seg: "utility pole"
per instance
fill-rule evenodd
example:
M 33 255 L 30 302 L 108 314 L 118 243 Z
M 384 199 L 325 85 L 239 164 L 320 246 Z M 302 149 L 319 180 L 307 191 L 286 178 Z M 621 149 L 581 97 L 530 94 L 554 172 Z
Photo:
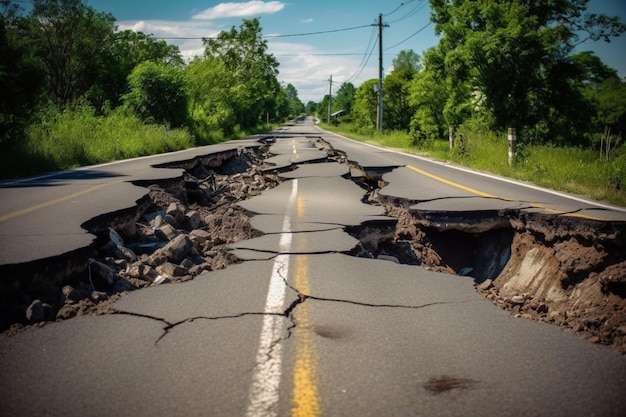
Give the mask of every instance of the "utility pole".
M 328 108 L 327 123 L 330 124 L 331 112 L 332 91 L 332 83 L 333 83 L 332 79 L 332 75 L 330 75 L 329 83 L 329 93 Z
M 377 94 L 378 101 L 377 114 L 377 130 L 382 132 L 383 128 L 383 45 L 383 28 L 390 26 L 387 24 L 383 24 L 382 19 L 382 14 L 379 14 L 379 19 L 377 24 L 371 26 L 378 26 L 379 30 L 379 72 Z

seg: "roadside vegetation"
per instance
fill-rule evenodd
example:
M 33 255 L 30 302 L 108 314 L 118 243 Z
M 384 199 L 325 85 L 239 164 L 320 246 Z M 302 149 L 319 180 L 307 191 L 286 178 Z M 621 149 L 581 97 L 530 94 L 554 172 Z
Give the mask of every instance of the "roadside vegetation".
M 447 140 L 438 140 L 423 144 L 415 145 L 410 134 L 401 131 L 369 132 L 360 132 L 351 124 L 344 123 L 337 125 L 323 123 L 319 126 L 325 129 L 359 141 L 396 149 L 441 161 L 446 161 L 485 172 L 529 182 L 552 189 L 575 194 L 596 200 L 626 207 L 626 148 L 622 147 L 614 152 L 609 162 L 600 159 L 597 151 L 578 147 L 559 147 L 552 145 L 529 145 L 519 148 L 514 164 L 508 165 L 508 143 L 506 134 L 498 135 L 488 131 L 474 130 L 475 128 L 460 128 L 465 143 L 464 150 L 457 148 L 451 150 Z
M 12 178 L 80 166 L 210 144 L 255 133 L 301 114 L 305 109 L 292 85 L 283 86 L 277 81 L 279 63 L 268 51 L 258 19 L 243 20 L 240 27 L 221 32 L 215 39 L 205 39 L 205 52 L 188 63 L 184 61 L 177 47 L 140 32 L 116 30 L 114 16 L 93 9 L 83 0 L 34 0 L 28 14 L 21 6 L 22 2 L 0 0 L 0 162 L 0 178 Z
M 618 17 L 586 13 L 587 0 L 572 0 L 554 3 L 509 1 L 495 2 L 445 2 L 430 0 L 431 20 L 440 39 L 438 45 L 419 55 L 411 50 L 401 51 L 393 62 L 393 69 L 383 80 L 383 126 L 377 126 L 378 79 L 368 80 L 358 87 L 344 82 L 333 97 L 327 95 L 320 104 L 307 103 L 307 110 L 315 109 L 318 118 L 333 124 L 326 127 L 357 139 L 402 149 L 440 159 L 621 205 L 626 207 L 626 147 L 623 135 L 626 130 L 626 82 L 591 51 L 579 51 L 584 42 L 609 42 L 626 31 L 626 26 Z M 517 152 L 510 164 L 508 158 L 508 131 L 514 132 L 517 140 Z M 332 114 L 341 112 L 340 116 L 329 120 L 329 99 Z

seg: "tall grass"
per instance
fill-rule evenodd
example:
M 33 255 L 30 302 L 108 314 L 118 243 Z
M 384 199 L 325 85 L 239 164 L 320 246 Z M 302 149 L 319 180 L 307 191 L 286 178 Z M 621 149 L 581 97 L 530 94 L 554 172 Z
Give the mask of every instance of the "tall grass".
M 609 162 L 600 161 L 598 151 L 571 147 L 557 147 L 546 145 L 518 145 L 517 158 L 511 166 L 508 162 L 508 144 L 506 132 L 500 134 L 486 131 L 470 124 L 459 128 L 458 133 L 463 136 L 464 150 L 461 149 L 459 135 L 455 144 L 455 149 L 451 150 L 447 140 L 432 141 L 420 147 L 414 146 L 411 138 L 406 132 L 357 132 L 349 125 L 332 126 L 324 124 L 324 128 L 364 142 L 375 143 L 383 146 L 402 149 L 406 151 L 440 160 L 448 161 L 475 169 L 525 181 L 549 188 L 576 194 L 626 207 L 626 146 L 617 149 Z
M 94 109 L 86 104 L 79 103 L 61 112 L 53 106 L 40 111 L 37 119 L 26 130 L 23 138 L 12 143 L 0 143 L 0 178 L 13 178 L 124 159 L 185 149 L 195 146 L 208 145 L 271 130 L 275 126 L 269 125 L 261 125 L 244 131 L 237 126 L 231 135 L 225 135 L 221 129 L 199 132 L 181 128 L 177 129 L 170 129 L 162 125 L 147 124 L 138 118 L 127 114 L 122 108 L 111 111 L 104 116 L 95 114 Z
M 50 107 L 41 113 L 39 121 L 30 125 L 26 130 L 24 139 L 10 146 L 3 145 L 3 163 L 0 169 L 0 176 L 4 178 L 24 176 L 48 171 L 52 171 L 134 157 L 166 152 L 188 148 L 194 146 L 194 140 L 186 129 L 168 129 L 164 126 L 145 124 L 140 119 L 126 115 L 119 111 L 113 111 L 105 116 L 97 116 L 89 106 L 79 106 L 62 112 Z

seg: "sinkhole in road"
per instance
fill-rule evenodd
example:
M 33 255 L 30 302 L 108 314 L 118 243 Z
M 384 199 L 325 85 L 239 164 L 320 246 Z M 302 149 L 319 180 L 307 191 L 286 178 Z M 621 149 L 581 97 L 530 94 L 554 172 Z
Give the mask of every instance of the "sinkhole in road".
M 465 225 L 461 217 L 453 227 L 442 228 L 436 219 L 449 217 L 449 213 L 424 213 L 410 209 L 416 202 L 380 195 L 384 174 L 392 169 L 366 169 L 348 159 L 345 153 L 320 138 L 309 135 L 305 138 L 328 155 L 326 160 L 315 161 L 349 164 L 352 173 L 346 180 L 354 182 L 364 189 L 363 202 L 384 207 L 388 221 L 371 221 L 344 229 L 360 242 L 347 255 L 391 261 L 475 279 L 477 290 L 493 302 L 516 315 L 564 326 L 595 342 L 609 345 L 621 352 L 626 351 L 626 229 L 624 224 L 605 223 L 535 212 L 512 210 L 484 214 L 484 218 L 472 218 Z M 220 269 L 241 261 L 229 252 L 227 245 L 262 235 L 250 226 L 251 213 L 238 206 L 238 202 L 255 196 L 282 183 L 279 173 L 295 166 L 276 169 L 266 163 L 273 138 L 267 137 L 258 146 L 221 152 L 161 166 L 165 168 L 184 168 L 183 176 L 166 181 L 135 183 L 148 188 L 148 193 L 132 208 L 94 218 L 82 226 L 98 237 L 91 246 L 75 253 L 29 264 L 0 268 L 0 331 L 11 335 L 34 323 L 65 319 L 84 314 L 105 314 L 114 310 L 110 306 L 126 292 L 169 281 L 178 282 L 192 279 L 204 271 Z

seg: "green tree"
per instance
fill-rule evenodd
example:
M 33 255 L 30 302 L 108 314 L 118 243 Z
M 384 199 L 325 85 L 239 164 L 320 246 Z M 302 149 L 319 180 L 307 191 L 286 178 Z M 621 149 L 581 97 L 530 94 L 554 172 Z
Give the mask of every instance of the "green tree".
M 626 26 L 617 19 L 602 15 L 583 14 L 588 0 L 576 0 L 548 2 L 537 0 L 516 1 L 512 0 L 497 2 L 486 0 L 451 2 L 444 0 L 431 0 L 432 19 L 437 34 L 442 36 L 438 46 L 445 59 L 442 75 L 448 80 L 450 91 L 449 115 L 459 116 L 455 108 L 469 97 L 477 94 L 483 97 L 482 110 L 489 112 L 494 128 L 516 127 L 522 129 L 543 126 L 544 137 L 567 136 L 571 139 L 573 132 L 568 127 L 573 121 L 582 126 L 580 115 L 585 106 L 575 88 L 575 77 L 579 75 L 570 57 L 576 42 L 582 42 L 576 34 L 582 32 L 587 33 L 587 39 L 607 40 L 624 32 Z
M 416 74 L 421 70 L 421 59 L 419 55 L 410 50 L 402 50 L 393 61 L 393 71 L 385 77 L 384 84 L 384 98 L 383 102 L 384 110 L 384 126 L 389 129 L 400 130 L 409 130 L 411 118 L 415 112 L 415 108 L 411 105 L 410 98 L 410 90 L 411 82 Z
M 311 100 L 309 101 L 308 101 L 305 107 L 305 110 L 306 114 L 311 115 L 315 115 L 317 111 L 317 103 Z
M 0 92 L 0 143 L 7 142 L 17 142 L 22 135 L 23 129 L 29 121 L 30 117 L 36 108 L 44 81 L 39 63 L 32 54 L 32 50 L 26 41 L 27 37 L 27 28 L 24 24 L 25 20 L 19 16 L 19 8 L 10 2 L 1 2 L 0 7 Z
M 322 119 L 323 121 L 327 121 L 329 114 L 329 100 L 332 100 L 332 97 L 327 94 L 323 97 L 323 98 L 321 102 L 316 107 L 318 118 Z M 332 111 L 332 101 L 330 101 L 331 109 L 331 113 Z
M 420 55 L 416 53 L 411 49 L 407 50 L 402 50 L 398 53 L 397 57 L 393 59 L 392 63 L 393 67 L 393 72 L 402 73 L 406 73 L 405 77 L 410 78 L 422 69 L 421 60 Z
M 424 69 L 415 75 L 410 85 L 410 104 L 416 110 L 410 122 L 410 130 L 414 143 L 419 144 L 441 138 L 443 137 L 445 128 L 448 124 L 444 118 L 444 110 L 449 92 L 448 84 L 441 77 L 444 66 L 444 58 L 439 49 L 432 48 L 426 52 Z
M 187 123 L 187 96 L 185 78 L 182 69 L 166 64 L 158 64 L 150 61 L 146 61 L 136 66 L 128 78 L 129 86 L 129 92 L 123 98 L 125 106 L 134 114 L 147 122 L 170 125 L 172 127 L 179 127 Z
M 232 102 L 236 99 L 230 92 L 236 88 L 237 81 L 232 73 L 226 69 L 225 65 L 222 61 L 215 58 L 195 58 L 187 67 L 185 71 L 189 90 L 189 109 L 194 128 L 194 133 L 203 140 L 209 139 L 217 132 L 224 134 L 231 134 L 237 122 L 235 111 L 236 105 Z
M 269 110 L 276 107 L 276 98 L 280 90 L 280 85 L 277 79 L 279 64 L 273 55 L 267 52 L 267 41 L 262 39 L 259 19 L 255 18 L 250 20 L 244 19 L 238 30 L 234 27 L 227 31 L 220 32 L 216 38 L 202 40 L 205 47 L 205 57 L 213 57 L 221 61 L 226 69 L 233 74 L 237 82 L 236 88 L 232 89 L 234 110 L 240 126 L 246 128 L 258 124 Z
M 291 84 L 287 84 L 287 86 L 281 88 L 286 100 L 287 106 L 286 110 L 287 110 L 286 114 L 281 114 L 282 117 L 287 118 L 294 118 L 304 112 L 304 106 L 298 97 L 298 93 L 296 88 Z
M 57 105 L 67 104 L 81 96 L 92 86 L 103 64 L 100 59 L 103 46 L 107 44 L 113 36 L 115 19 L 112 15 L 98 12 L 85 4 L 80 0 L 33 0 L 33 8 L 30 14 L 30 34 L 31 46 L 41 60 L 51 97 Z
M 379 84 L 377 79 L 370 79 L 357 88 L 355 95 L 355 101 L 353 111 L 355 125 L 359 128 L 373 131 L 376 127 L 377 105 L 377 94 L 374 89 L 374 87 Z
M 107 101 L 110 107 L 117 107 L 121 102 L 121 96 L 128 92 L 128 77 L 134 68 L 142 62 L 149 61 L 160 64 L 168 64 L 181 67 L 185 64 L 177 46 L 169 44 L 163 40 L 157 40 L 151 35 L 147 35 L 141 32 L 136 32 L 129 30 L 118 32 L 102 47 L 101 56 L 102 68 L 99 72 L 94 84 L 89 90 L 88 95 L 93 104 L 98 108 L 102 108 Z
M 351 114 L 354 105 L 356 92 L 356 87 L 351 83 L 347 82 L 343 83 L 337 91 L 336 96 L 333 103 L 333 109 L 338 111 L 339 110 L 345 110 L 347 114 Z
M 594 104 L 595 112 L 593 120 L 593 130 L 596 143 L 599 137 L 609 133 L 618 137 L 622 137 L 626 131 L 626 83 L 615 77 L 608 77 L 601 82 L 586 85 L 583 90 L 583 94 Z

